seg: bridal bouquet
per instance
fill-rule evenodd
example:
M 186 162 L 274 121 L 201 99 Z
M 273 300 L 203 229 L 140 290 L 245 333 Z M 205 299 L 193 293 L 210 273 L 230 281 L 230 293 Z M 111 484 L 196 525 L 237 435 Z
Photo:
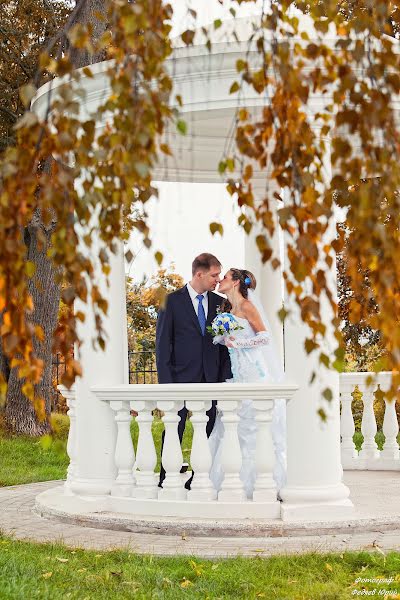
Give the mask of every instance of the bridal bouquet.
M 213 337 L 220 336 L 224 336 L 229 335 L 238 330 L 243 329 L 235 318 L 232 314 L 225 312 L 217 314 L 217 315 L 212 322 L 211 326 L 207 326 L 207 330 Z

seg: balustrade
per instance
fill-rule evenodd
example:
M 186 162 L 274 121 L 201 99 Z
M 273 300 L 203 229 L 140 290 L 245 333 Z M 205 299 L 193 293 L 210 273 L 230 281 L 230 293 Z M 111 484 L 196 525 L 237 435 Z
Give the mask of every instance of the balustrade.
M 396 398 L 390 401 L 385 399 L 384 415 L 382 430 L 385 437 L 382 450 L 379 450 L 375 439 L 378 428 L 374 409 L 375 393 L 379 389 L 383 392 L 389 389 L 391 381 L 391 373 L 383 372 L 378 374 L 370 373 L 342 373 L 340 378 L 341 412 L 341 441 L 342 463 L 344 469 L 387 470 L 400 470 L 400 453 L 397 438 L 399 431 L 399 425 L 396 410 Z M 362 396 L 362 409 L 361 432 L 364 438 L 361 449 L 357 451 L 353 438 L 355 431 L 355 425 L 352 407 L 353 395 L 357 389 Z
M 107 388 L 94 386 L 92 390 L 100 400 L 108 402 L 113 411 L 117 425 L 117 439 L 115 449 L 115 464 L 118 472 L 110 494 L 124 502 L 131 502 L 130 509 L 143 515 L 145 504 L 152 505 L 152 513 L 157 514 L 154 503 L 164 506 L 162 514 L 176 514 L 167 511 L 173 504 L 187 505 L 187 514 L 206 515 L 210 512 L 215 515 L 215 505 L 221 506 L 220 516 L 228 516 L 235 513 L 248 516 L 255 514 L 273 517 L 279 516 L 279 505 L 276 487 L 272 475 L 274 464 L 274 450 L 270 427 L 275 399 L 290 400 L 296 390 L 296 386 L 285 384 L 274 385 L 260 384 L 223 384 L 120 385 Z M 256 455 L 255 459 L 257 475 L 253 499 L 247 499 L 240 476 L 242 457 L 237 428 L 240 421 L 239 411 L 242 398 L 253 398 L 258 429 L 256 439 Z M 222 467 L 224 475 L 220 490 L 214 489 L 210 476 L 212 461 L 210 448 L 206 433 L 207 413 L 214 399 L 218 400 L 225 432 L 222 442 Z M 180 474 L 183 458 L 177 430 L 179 419 L 178 412 L 185 403 L 190 412 L 193 429 L 193 436 L 190 461 L 194 474 L 190 490 L 185 489 L 185 482 L 189 474 Z M 156 407 L 161 411 L 165 430 L 162 459 L 162 463 L 166 473 L 162 488 L 158 487 L 159 475 L 155 471 L 157 461 L 156 450 L 152 432 L 153 412 Z M 139 432 L 136 457 L 130 429 L 132 410 L 136 412 Z M 232 512 L 227 512 L 224 506 L 228 503 Z M 248 506 L 245 513 L 239 507 Z M 203 506 L 204 510 L 199 512 L 199 506 Z

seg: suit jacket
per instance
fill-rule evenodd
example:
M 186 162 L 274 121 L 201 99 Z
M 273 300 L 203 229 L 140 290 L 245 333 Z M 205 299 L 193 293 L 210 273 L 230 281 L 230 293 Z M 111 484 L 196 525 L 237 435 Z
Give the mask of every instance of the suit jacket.
M 193 383 L 206 381 L 210 383 L 221 382 L 232 377 L 228 350 L 225 346 L 212 344 L 212 335 L 207 331 L 202 335 L 197 315 L 194 309 L 193 304 L 186 286 L 168 295 L 165 309 L 161 310 L 158 316 L 156 331 L 156 358 L 159 383 Z M 222 303 L 222 298 L 213 292 L 208 292 L 208 310 L 206 326 L 210 325 L 216 315 L 217 307 Z

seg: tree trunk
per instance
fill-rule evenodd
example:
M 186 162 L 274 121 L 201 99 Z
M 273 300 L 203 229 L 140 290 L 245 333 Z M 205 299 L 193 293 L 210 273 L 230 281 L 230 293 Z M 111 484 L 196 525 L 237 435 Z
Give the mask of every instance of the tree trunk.
M 90 24 L 92 28 L 92 41 L 98 40 L 107 29 L 107 24 L 106 19 L 109 0 L 86 0 L 81 6 L 73 20 L 73 24 L 78 23 L 84 25 Z M 68 51 L 71 61 L 75 68 L 79 68 L 102 61 L 106 56 L 106 51 L 104 50 L 97 54 L 92 55 L 85 49 L 72 48 Z M 97 18 L 101 15 L 102 19 Z
M 45 402 L 45 418 L 40 420 L 31 401 L 25 397 L 22 391 L 23 380 L 18 378 L 17 369 L 11 369 L 8 380 L 7 401 L 5 411 L 6 426 L 15 433 L 36 436 L 50 432 L 51 428 L 48 417 L 51 410 L 52 373 L 52 340 L 57 321 L 60 297 L 60 287 L 56 280 L 56 273 L 53 265 L 46 255 L 50 242 L 50 238 L 55 226 L 55 222 L 45 229 L 38 211 L 25 233 L 25 242 L 27 246 L 27 260 L 34 262 L 36 266 L 35 276 L 29 280 L 29 291 L 32 296 L 35 308 L 32 318 L 32 322 L 42 327 L 44 334 L 44 341 L 35 343 L 35 354 L 44 361 L 44 369 L 41 382 L 35 386 L 35 396 L 43 398 Z M 38 245 L 38 233 L 40 229 L 46 240 L 46 245 Z
M 8 381 L 8 386 L 5 410 L 5 419 L 6 425 L 12 432 L 34 436 L 39 436 L 51 431 L 49 418 L 51 409 L 52 385 L 52 343 L 54 331 L 56 327 L 60 300 L 60 288 L 56 280 L 56 273 L 52 263 L 48 259 L 46 253 L 56 223 L 54 221 L 49 228 L 45 228 L 39 214 L 36 214 L 25 234 L 25 242 L 27 246 L 27 259 L 35 263 L 36 267 L 35 277 L 30 282 L 30 292 L 33 298 L 35 308 L 32 321 L 43 328 L 45 336 L 43 343 L 37 343 L 35 349 L 36 355 L 44 361 L 44 369 L 41 382 L 35 388 L 35 395 L 45 399 L 45 418 L 40 420 L 33 405 L 22 393 L 22 387 L 24 380 L 19 379 L 16 369 L 9 370 L 7 361 L 0 349 L 0 369 Z M 91 24 L 93 28 L 92 36 L 94 40 L 98 39 L 107 28 L 106 18 L 108 0 L 87 0 L 80 4 L 75 17 L 72 23 Z M 85 50 L 72 49 L 70 54 L 72 63 L 77 68 L 103 60 L 104 53 L 92 56 Z M 43 232 L 47 241 L 47 247 L 39 248 L 37 241 L 37 235 L 39 228 Z M 99 20 L 95 14 L 104 15 L 104 20 Z

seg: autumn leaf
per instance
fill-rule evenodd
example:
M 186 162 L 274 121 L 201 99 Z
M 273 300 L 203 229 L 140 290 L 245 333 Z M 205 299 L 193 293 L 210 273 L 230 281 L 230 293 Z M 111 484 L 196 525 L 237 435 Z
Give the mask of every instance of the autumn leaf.
M 218 232 L 222 237 L 223 233 L 223 228 L 222 224 L 216 222 L 212 222 L 209 226 L 211 234 L 214 235 Z

